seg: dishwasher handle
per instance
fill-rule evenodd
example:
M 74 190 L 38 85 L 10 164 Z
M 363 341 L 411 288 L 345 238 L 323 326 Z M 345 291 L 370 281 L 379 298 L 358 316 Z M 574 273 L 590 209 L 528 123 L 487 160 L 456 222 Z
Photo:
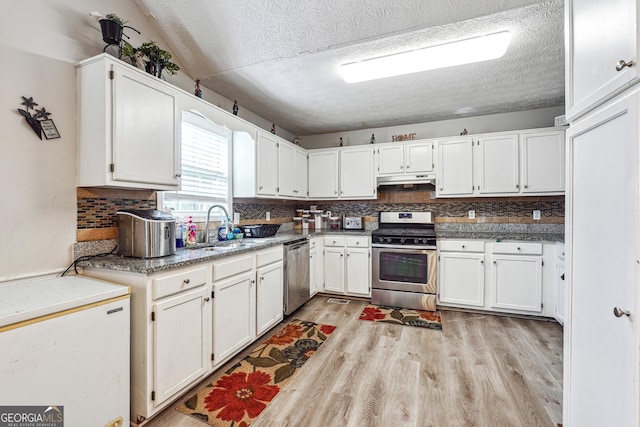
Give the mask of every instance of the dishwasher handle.
M 299 239 L 292 241 L 284 243 L 285 249 L 288 251 L 290 251 L 298 249 L 306 245 L 308 247 L 309 243 L 308 239 L 304 238 L 303 239 Z

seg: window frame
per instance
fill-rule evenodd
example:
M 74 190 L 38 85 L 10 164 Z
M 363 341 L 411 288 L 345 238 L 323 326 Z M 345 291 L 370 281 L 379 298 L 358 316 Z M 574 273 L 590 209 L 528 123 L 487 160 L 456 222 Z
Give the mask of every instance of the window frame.
M 233 165 L 232 156 L 232 144 L 233 132 L 224 125 L 220 125 L 214 122 L 199 111 L 194 109 L 182 112 L 180 127 L 180 172 L 182 175 L 182 123 L 186 121 L 191 124 L 202 128 L 220 136 L 228 136 L 227 141 L 227 176 L 226 203 L 229 215 L 232 215 L 233 210 L 232 177 L 233 173 L 232 169 Z M 179 213 L 173 215 L 185 221 L 191 215 L 193 222 L 205 222 L 207 213 L 204 211 L 179 211 Z M 182 190 L 173 190 L 171 191 L 157 191 L 157 198 L 158 209 L 165 211 L 173 212 L 173 209 L 165 206 L 165 199 L 168 194 L 176 194 L 178 199 Z M 226 220 L 221 209 L 215 209 L 211 211 L 211 216 L 210 220 L 219 222 Z M 225 204 L 215 199 L 207 200 L 201 197 L 184 195 L 186 199 L 201 199 L 209 206 L 216 204 Z

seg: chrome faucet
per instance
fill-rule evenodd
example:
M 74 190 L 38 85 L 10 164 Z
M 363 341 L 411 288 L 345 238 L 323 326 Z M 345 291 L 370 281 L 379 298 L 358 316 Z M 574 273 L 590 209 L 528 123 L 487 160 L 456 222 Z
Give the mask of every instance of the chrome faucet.
M 207 214 L 205 227 L 204 234 L 203 243 L 208 243 L 209 237 L 209 231 L 210 215 L 211 211 L 215 208 L 219 208 L 223 211 L 225 215 L 227 220 L 231 220 L 228 212 L 224 206 L 219 204 L 216 204 L 211 206 L 208 210 Z

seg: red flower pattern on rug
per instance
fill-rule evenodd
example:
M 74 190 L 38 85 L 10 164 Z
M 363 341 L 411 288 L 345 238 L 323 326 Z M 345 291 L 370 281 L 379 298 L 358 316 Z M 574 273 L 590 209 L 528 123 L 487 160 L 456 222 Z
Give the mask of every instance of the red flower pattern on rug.
M 367 305 L 360 315 L 359 319 L 368 321 L 392 323 L 438 330 L 442 330 L 442 322 L 440 312 L 434 311 L 417 310 L 383 306 Z
M 294 319 L 252 350 L 248 355 L 217 376 L 203 389 L 193 395 L 175 409 L 215 427 L 248 427 L 257 416 L 262 413 L 283 387 L 299 370 L 336 328 L 335 326 Z
M 269 344 L 280 345 L 293 343 L 297 339 L 301 337 L 303 332 L 303 329 L 301 325 L 293 324 L 288 324 L 269 339 L 264 344 Z
M 386 316 L 381 310 L 373 306 L 367 306 L 360 315 L 360 320 L 365 320 L 370 321 L 381 320 L 385 318 Z
M 258 371 L 247 374 L 243 372 L 232 373 L 219 379 L 216 383 L 214 388 L 204 400 L 206 409 L 210 411 L 214 411 L 222 409 L 217 416 L 223 420 L 240 422 L 246 413 L 249 417 L 254 418 L 258 416 L 266 407 L 265 402 L 270 402 L 280 390 L 279 386 L 269 385 L 269 383 L 272 379 L 270 375 L 261 371 Z

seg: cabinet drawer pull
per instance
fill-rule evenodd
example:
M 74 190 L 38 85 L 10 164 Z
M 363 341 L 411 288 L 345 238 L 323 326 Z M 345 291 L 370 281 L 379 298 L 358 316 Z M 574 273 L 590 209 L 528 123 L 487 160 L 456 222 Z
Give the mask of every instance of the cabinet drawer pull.
M 464 245 L 462 245 L 462 249 L 465 249 L 466 246 Z
M 621 59 L 616 65 L 616 71 L 621 71 L 626 67 L 631 67 L 636 64 L 635 63 L 633 60 L 627 62 Z
M 186 278 L 188 279 L 184 279 L 183 281 L 183 285 L 184 284 L 186 285 L 190 283 L 190 279 Z
M 562 274 L 560 278 L 562 278 L 560 279 L 564 281 L 565 279 L 565 274 Z
M 617 307 L 614 307 L 613 312 L 615 317 L 630 316 L 630 312 L 627 310 L 621 309 Z

